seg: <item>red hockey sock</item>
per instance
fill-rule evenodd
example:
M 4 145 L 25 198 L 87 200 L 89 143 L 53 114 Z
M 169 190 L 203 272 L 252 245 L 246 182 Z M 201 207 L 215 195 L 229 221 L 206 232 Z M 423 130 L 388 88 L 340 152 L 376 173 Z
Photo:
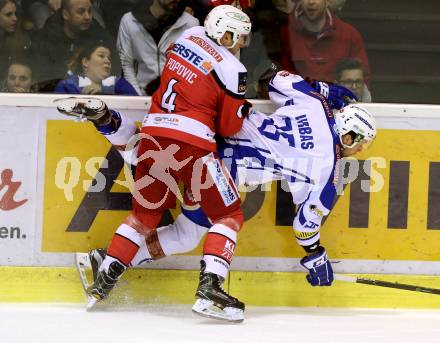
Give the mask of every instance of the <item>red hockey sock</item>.
M 237 232 L 222 224 L 214 224 L 209 230 L 204 245 L 203 252 L 204 254 L 203 259 L 206 263 L 206 267 L 205 271 L 217 274 L 225 278 L 229 270 L 229 266 L 233 258 L 237 236 Z
M 110 245 L 107 250 L 107 255 L 114 258 L 118 260 L 126 266 L 129 266 L 134 257 L 138 251 L 141 243 L 145 239 L 143 235 L 139 234 L 136 230 L 125 224 L 122 224 L 118 229 L 112 239 Z

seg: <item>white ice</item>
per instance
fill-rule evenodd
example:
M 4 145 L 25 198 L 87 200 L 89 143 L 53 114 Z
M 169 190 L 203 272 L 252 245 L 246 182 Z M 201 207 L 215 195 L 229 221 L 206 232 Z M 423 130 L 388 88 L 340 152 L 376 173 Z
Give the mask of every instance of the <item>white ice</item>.
M 334 343 L 357 342 L 386 343 L 436 343 L 440 342 L 440 311 L 343 309 L 252 307 L 246 310 L 246 320 L 240 324 L 233 324 L 201 318 L 191 313 L 191 305 L 163 305 L 108 307 L 92 313 L 85 312 L 84 306 L 77 304 L 11 304 L 1 303 L 0 308 L 0 343 L 113 343 L 162 342 L 185 343 L 199 342 L 210 343 L 250 342 L 255 343 L 284 342 L 307 343 L 311 342 Z

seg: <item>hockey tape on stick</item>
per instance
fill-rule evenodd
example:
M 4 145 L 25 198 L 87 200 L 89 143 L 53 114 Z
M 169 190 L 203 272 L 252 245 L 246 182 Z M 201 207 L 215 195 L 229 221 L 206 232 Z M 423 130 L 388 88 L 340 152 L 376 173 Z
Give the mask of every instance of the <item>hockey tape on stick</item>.
M 405 284 L 394 282 L 390 282 L 379 280 L 361 278 L 339 274 L 334 274 L 334 279 L 336 280 L 348 282 L 357 283 L 376 286 L 392 288 L 411 291 L 426 293 L 440 295 L 440 289 L 424 287 L 415 285 Z

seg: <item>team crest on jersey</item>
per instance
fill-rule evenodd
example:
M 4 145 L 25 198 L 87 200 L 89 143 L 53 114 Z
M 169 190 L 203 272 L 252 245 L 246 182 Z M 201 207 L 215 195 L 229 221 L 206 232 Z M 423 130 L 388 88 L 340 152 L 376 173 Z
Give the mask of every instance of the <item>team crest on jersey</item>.
M 247 72 L 239 72 L 238 75 L 238 92 L 241 93 L 242 93 L 246 92 L 247 76 Z

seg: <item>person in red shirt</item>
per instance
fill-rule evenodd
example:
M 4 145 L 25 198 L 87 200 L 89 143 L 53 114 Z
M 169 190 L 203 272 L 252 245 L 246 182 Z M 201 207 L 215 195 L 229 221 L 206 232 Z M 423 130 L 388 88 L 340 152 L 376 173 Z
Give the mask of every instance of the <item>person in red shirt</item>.
M 254 1 L 250 0 L 208 0 L 209 5 L 215 7 L 215 6 L 224 5 L 232 5 L 236 4 L 236 7 L 240 7 L 243 9 L 254 6 L 253 5 Z
M 281 38 L 284 51 L 281 58 L 283 67 L 307 78 L 329 82 L 333 82 L 335 78 L 335 67 L 340 60 L 348 58 L 359 58 L 365 68 L 365 80 L 368 84 L 370 77 L 370 68 L 362 37 L 354 27 L 334 16 L 328 8 L 328 0 L 299 0 L 295 8 L 290 15 L 288 24 L 281 28 Z
M 202 315 L 238 322 L 243 320 L 244 304 L 224 291 L 221 286 L 228 272 L 234 253 L 238 233 L 244 221 L 239 194 L 228 172 L 222 165 L 216 151 L 215 135 L 228 136 L 238 133 L 251 105 L 244 100 L 246 88 L 246 69 L 234 55 L 245 45 L 251 30 L 250 19 L 243 11 L 228 5 L 221 5 L 214 8 L 206 18 L 204 27 L 194 27 L 186 30 L 168 50 L 168 55 L 161 77 L 159 89 L 154 93 L 149 113 L 144 118 L 140 134 L 136 135 L 135 127 L 127 125 L 118 113 L 104 108 L 96 110 L 104 116 L 88 118 L 99 126 L 100 131 L 110 129 L 106 137 L 115 145 L 122 146 L 127 144 L 131 136 L 138 142 L 137 165 L 133 193 L 133 209 L 124 222 L 117 230 L 107 250 L 107 254 L 97 272 L 94 284 L 87 289 L 90 309 L 97 301 L 105 299 L 141 247 L 145 245 L 152 260 L 166 256 L 160 246 L 156 229 L 164 211 L 175 206 L 176 198 L 183 199 L 177 183 L 182 182 L 185 187 L 185 197 L 199 203 L 212 222 L 204 244 L 199 285 L 196 294 L 197 299 L 192 311 Z M 58 110 L 70 115 L 77 105 L 74 101 L 58 104 Z M 88 100 L 89 107 L 93 107 L 94 100 Z M 110 135 L 117 131 L 117 135 Z

